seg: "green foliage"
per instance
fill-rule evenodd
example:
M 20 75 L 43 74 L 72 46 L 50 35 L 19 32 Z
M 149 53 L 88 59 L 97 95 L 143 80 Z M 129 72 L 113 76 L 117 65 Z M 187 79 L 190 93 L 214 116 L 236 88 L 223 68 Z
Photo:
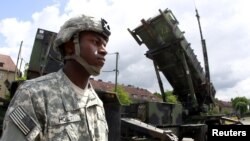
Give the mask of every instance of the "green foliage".
M 128 105 L 132 103 L 131 99 L 129 98 L 129 94 L 124 90 L 122 86 L 118 86 L 117 88 L 117 92 L 119 100 L 120 100 L 121 104 Z M 113 90 L 114 92 L 116 91 L 114 90 Z
M 217 105 L 213 107 L 209 110 L 208 114 L 211 115 L 215 115 L 220 113 L 220 110 L 218 109 L 220 109 L 218 105 Z
M 238 102 L 236 105 L 236 110 L 239 111 L 241 116 L 243 116 L 243 115 L 247 110 L 247 104 L 244 102 Z
M 161 94 L 160 94 L 156 92 L 152 94 L 158 97 L 158 98 L 162 99 L 162 98 Z
M 226 109 L 224 109 L 223 112 L 223 114 L 227 115 L 231 113 L 230 110 Z
M 177 96 L 173 94 L 173 91 L 166 90 L 164 94 L 165 94 L 166 102 L 168 103 L 175 104 L 179 103 L 178 98 Z M 162 99 L 162 95 L 156 92 L 155 91 L 154 95 Z
M 25 69 L 23 74 L 22 77 L 18 77 L 17 80 L 27 80 L 27 72 L 29 64 L 30 63 L 26 63 L 25 66 L 25 68 L 23 69 Z
M 232 104 L 234 109 L 241 114 L 241 117 L 246 111 L 247 113 L 247 107 L 249 103 L 249 100 L 245 97 L 238 97 L 231 99 Z
M 245 97 L 237 97 L 233 99 L 231 99 L 231 101 L 233 106 L 235 109 L 238 102 L 243 102 L 247 104 L 249 104 L 249 100 Z
M 7 91 L 6 90 L 4 98 L 8 100 L 11 100 L 10 93 L 11 92 Z
M 168 91 L 165 92 L 166 98 L 166 102 L 173 104 L 177 104 L 178 103 L 178 99 L 176 95 L 173 94 L 173 91 L 166 90 Z

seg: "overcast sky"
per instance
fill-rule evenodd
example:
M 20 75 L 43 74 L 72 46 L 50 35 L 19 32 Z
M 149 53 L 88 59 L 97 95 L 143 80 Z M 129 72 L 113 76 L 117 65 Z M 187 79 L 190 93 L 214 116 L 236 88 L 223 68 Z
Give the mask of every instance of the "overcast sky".
M 164 10 L 167 8 L 171 10 L 179 22 L 179 28 L 186 33 L 184 35 L 190 44 L 203 68 L 204 65 L 197 20 L 195 16 L 195 4 L 198 9 L 201 19 L 201 24 L 204 37 L 206 41 L 209 60 L 211 80 L 216 90 L 216 97 L 222 100 L 229 100 L 237 96 L 245 96 L 250 99 L 250 47 L 249 43 L 250 39 L 250 17 L 249 19 L 250 8 L 249 10 L 250 0 L 195 0 L 157 0 L 63 0 L 9 0 L 1 3 L 0 8 L 0 53 L 10 55 L 14 62 L 16 62 L 20 44 L 23 41 L 21 56 L 25 62 L 29 62 L 35 35 L 37 28 L 41 28 L 52 31 L 57 32 L 65 20 L 72 16 L 82 13 L 103 18 L 107 20 L 111 28 L 112 33 L 107 47 L 109 54 L 107 58 L 106 64 L 103 69 L 105 71 L 111 71 L 115 69 L 115 56 L 111 54 L 119 51 L 119 70 L 118 83 L 126 85 L 132 85 L 150 90 L 152 92 L 159 92 L 159 88 L 153 66 L 152 61 L 146 58 L 144 54 L 146 53 L 147 49 L 144 45 L 140 46 L 137 43 L 128 32 L 127 28 L 133 29 L 140 25 L 141 18 L 147 19 L 159 14 L 159 9 Z M 107 81 L 115 82 L 115 72 L 103 72 L 100 76 L 94 79 L 100 79 Z M 164 89 L 172 90 L 172 87 L 168 83 L 164 76 L 161 77 L 164 82 Z

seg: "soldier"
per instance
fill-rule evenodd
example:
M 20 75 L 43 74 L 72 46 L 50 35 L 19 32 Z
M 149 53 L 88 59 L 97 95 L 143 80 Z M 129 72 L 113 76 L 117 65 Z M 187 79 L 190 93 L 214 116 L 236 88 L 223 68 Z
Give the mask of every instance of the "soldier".
M 92 75 L 98 75 L 105 62 L 106 48 L 110 33 L 109 27 L 104 19 L 98 19 L 88 16 L 82 15 L 70 19 L 64 23 L 60 30 L 54 43 L 54 48 L 60 52 L 64 59 L 65 63 L 63 68 L 57 72 L 51 73 L 35 79 L 28 80 L 21 85 L 18 89 L 10 104 L 5 116 L 1 141 L 79 141 L 104 141 L 108 140 L 108 128 L 102 101 L 98 98 L 89 81 L 89 77 Z

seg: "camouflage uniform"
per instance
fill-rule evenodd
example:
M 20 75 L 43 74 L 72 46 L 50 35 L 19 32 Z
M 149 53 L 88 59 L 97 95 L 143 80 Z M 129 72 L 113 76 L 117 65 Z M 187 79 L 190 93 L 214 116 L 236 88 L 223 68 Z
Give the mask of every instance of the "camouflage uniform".
M 44 141 L 91 141 L 104 141 L 108 140 L 108 128 L 102 101 L 100 100 L 90 84 L 88 84 L 84 94 L 80 95 L 76 93 L 69 83 L 66 76 L 61 69 L 57 72 L 53 73 L 31 80 L 26 81 L 17 91 L 11 102 L 5 117 L 4 122 L 3 133 L 1 141 L 15 141 L 13 140 L 24 141 L 26 140 L 31 141 L 35 140 Z

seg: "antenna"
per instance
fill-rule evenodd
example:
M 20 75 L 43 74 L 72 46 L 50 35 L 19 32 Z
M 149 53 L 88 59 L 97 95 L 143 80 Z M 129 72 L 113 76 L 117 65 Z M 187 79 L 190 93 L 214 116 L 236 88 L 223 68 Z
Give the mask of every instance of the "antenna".
M 205 39 L 203 39 L 203 37 L 200 21 L 200 17 L 198 13 L 198 11 L 195 5 L 196 16 L 198 21 L 198 22 L 200 34 L 202 46 L 203 52 L 204 61 L 205 71 L 206 80 L 209 84 L 210 82 L 210 75 L 209 68 L 208 57 L 207 52 Z
M 14 80 L 15 80 L 20 76 L 16 74 L 19 73 L 20 70 L 18 70 L 18 64 L 20 56 L 22 46 L 23 42 L 22 40 L 19 48 L 19 51 L 16 64 L 15 71 L 15 75 Z

